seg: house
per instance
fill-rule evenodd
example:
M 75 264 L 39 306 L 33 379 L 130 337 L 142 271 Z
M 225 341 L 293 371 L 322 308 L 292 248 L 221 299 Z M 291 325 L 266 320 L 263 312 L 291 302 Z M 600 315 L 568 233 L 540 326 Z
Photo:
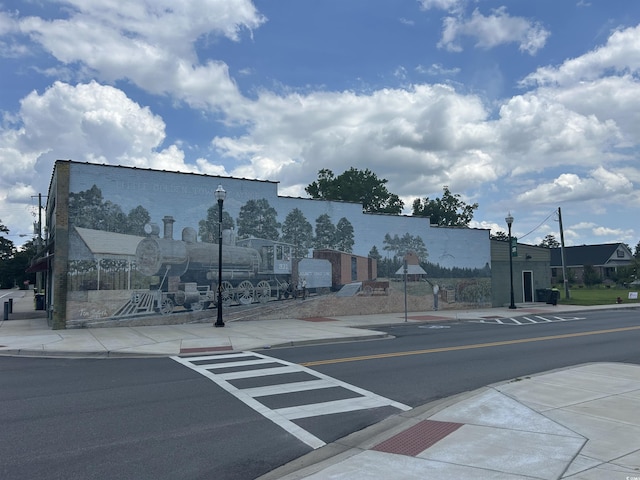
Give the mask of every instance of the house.
M 612 279 L 619 268 L 630 266 L 633 259 L 633 255 L 630 249 L 623 243 L 588 245 L 565 247 L 565 266 L 567 270 L 567 277 L 571 282 L 584 283 L 585 266 L 593 267 L 601 280 Z M 553 283 L 563 283 L 562 269 L 563 264 L 561 248 L 551 248 L 551 274 Z

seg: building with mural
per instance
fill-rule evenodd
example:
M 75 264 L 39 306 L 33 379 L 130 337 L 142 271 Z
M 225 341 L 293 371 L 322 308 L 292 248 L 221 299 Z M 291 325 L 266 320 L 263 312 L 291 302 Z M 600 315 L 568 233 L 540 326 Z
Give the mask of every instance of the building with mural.
M 46 210 L 46 249 L 41 260 L 47 262 L 46 301 L 50 324 L 54 328 L 65 328 L 75 320 L 89 319 L 110 322 L 126 317 L 149 315 L 159 316 L 188 311 L 194 315 L 216 305 L 218 289 L 225 304 L 263 302 L 287 296 L 296 280 L 296 262 L 301 258 L 313 259 L 313 250 L 334 250 L 365 258 L 377 256 L 377 270 L 368 263 L 354 260 L 353 264 L 382 275 L 393 268 L 409 250 L 417 252 L 427 276 L 450 279 L 450 286 L 463 301 L 468 297 L 481 304 L 491 305 L 491 250 L 488 230 L 431 226 L 427 217 L 363 213 L 361 204 L 279 196 L 277 182 L 64 161 L 56 161 L 51 179 Z M 219 223 L 219 207 L 214 194 L 219 185 L 225 190 L 222 219 Z M 473 286 L 473 294 L 457 287 L 458 283 Z M 222 242 L 222 263 L 218 263 L 220 238 Z M 219 289 L 218 278 L 221 269 L 223 281 Z

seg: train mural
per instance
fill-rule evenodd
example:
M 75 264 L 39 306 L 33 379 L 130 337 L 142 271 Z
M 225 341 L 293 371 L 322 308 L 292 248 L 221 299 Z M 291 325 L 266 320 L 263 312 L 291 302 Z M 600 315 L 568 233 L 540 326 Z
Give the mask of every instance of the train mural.
M 157 312 L 170 315 L 178 305 L 193 312 L 217 305 L 219 244 L 198 241 L 196 230 L 190 227 L 183 228 L 180 241 L 173 238 L 174 217 L 166 216 L 162 219 L 164 227 L 162 237 L 158 224 L 149 224 L 145 226 L 146 237 L 139 242 L 136 249 L 136 264 L 138 271 L 148 276 L 158 278 L 158 283 L 147 292 L 137 291 L 132 295 L 132 300 L 118 311 L 115 316 Z M 237 240 L 233 231 L 227 230 L 223 231 L 221 299 L 224 306 L 235 304 L 247 305 L 256 302 L 265 303 L 273 298 L 287 298 L 295 292 L 292 280 L 294 262 L 292 257 L 293 245 L 276 241 L 254 238 Z

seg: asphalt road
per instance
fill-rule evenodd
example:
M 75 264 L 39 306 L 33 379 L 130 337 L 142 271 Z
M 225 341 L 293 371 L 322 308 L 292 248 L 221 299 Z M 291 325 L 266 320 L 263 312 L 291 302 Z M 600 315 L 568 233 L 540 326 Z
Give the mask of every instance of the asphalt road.
M 252 479 L 312 450 L 315 441 L 328 443 L 407 408 L 489 384 L 579 363 L 608 361 L 640 363 L 640 310 L 618 310 L 576 314 L 560 320 L 534 318 L 521 324 L 463 323 L 397 326 L 386 329 L 395 339 L 267 350 L 230 358 L 172 359 L 66 359 L 0 358 L 0 479 L 211 479 Z M 293 382 L 325 382 L 327 389 L 272 393 Z M 299 411 L 299 407 L 318 403 L 331 410 Z M 273 367 L 284 369 L 281 375 L 258 375 Z

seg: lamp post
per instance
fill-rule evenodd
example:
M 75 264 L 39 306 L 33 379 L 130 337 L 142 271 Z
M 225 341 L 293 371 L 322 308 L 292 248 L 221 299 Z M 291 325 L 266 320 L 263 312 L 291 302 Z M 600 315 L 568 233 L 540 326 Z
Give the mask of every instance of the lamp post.
M 513 259 L 512 261 L 513 253 L 511 229 L 514 219 L 510 212 L 509 213 L 505 220 L 508 226 L 508 232 L 509 254 L 510 282 L 510 302 L 509 309 L 516 309 L 514 301 L 513 276 Z
M 226 192 L 220 184 L 218 186 L 214 193 L 219 208 L 218 223 L 219 228 L 218 243 L 218 270 L 217 309 L 217 319 L 214 325 L 216 327 L 224 327 L 225 325 L 222 316 L 222 223 L 223 203 L 226 196 Z

